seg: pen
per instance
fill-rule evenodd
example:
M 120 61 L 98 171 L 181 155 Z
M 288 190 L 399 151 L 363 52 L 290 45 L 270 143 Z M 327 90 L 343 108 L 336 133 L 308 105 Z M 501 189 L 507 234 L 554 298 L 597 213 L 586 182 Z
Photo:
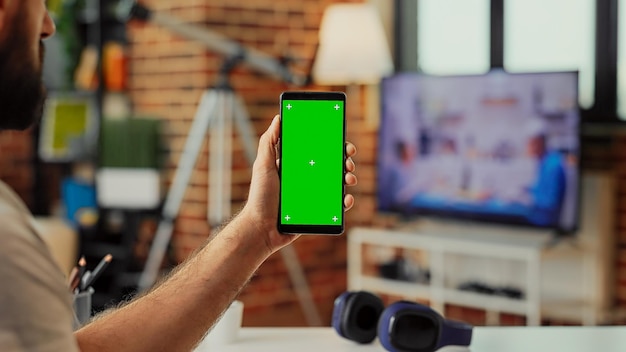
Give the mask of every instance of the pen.
M 86 281 L 82 288 L 83 290 L 86 289 L 92 285 L 95 280 L 99 277 L 109 264 L 112 260 L 112 256 L 111 254 L 107 254 L 99 263 L 89 276 Z
M 73 280 L 70 288 L 73 293 L 76 289 L 81 289 L 81 284 L 84 273 L 85 275 L 86 265 L 86 260 L 84 256 L 82 256 L 79 261 L 78 263 L 77 272 L 75 280 L 75 283 Z

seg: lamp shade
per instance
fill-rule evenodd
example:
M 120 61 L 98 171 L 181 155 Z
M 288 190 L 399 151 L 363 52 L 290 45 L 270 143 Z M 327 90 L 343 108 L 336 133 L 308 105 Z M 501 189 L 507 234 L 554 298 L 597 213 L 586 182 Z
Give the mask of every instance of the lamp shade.
M 375 8 L 370 4 L 361 4 L 343 3 L 328 6 L 324 14 L 320 27 L 318 52 L 313 66 L 312 75 L 315 82 L 321 84 L 335 85 L 354 84 L 377 84 L 381 78 L 393 71 L 393 65 L 388 45 L 380 18 Z

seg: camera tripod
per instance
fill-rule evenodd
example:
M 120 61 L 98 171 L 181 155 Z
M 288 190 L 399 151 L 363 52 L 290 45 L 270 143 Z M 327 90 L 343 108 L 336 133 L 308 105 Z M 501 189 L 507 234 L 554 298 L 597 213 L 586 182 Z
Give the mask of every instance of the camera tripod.
M 242 62 L 256 70 L 276 79 L 300 86 L 308 82 L 308 77 L 291 73 L 286 64 L 288 60 L 279 60 L 252 48 L 246 48 L 234 41 L 220 34 L 192 24 L 186 23 L 165 13 L 155 12 L 134 0 L 121 0 L 115 8 L 116 17 L 123 22 L 132 18 L 160 25 L 185 38 L 193 40 L 226 57 L 217 86 L 204 92 L 195 115 L 186 143 L 171 186 L 164 203 L 161 220 L 158 226 L 145 266 L 138 283 L 138 291 L 145 291 L 153 285 L 158 275 L 161 262 L 167 249 L 183 197 L 206 133 L 212 120 L 215 126 L 211 130 L 210 185 L 211 190 L 208 219 L 211 225 L 219 224 L 230 215 L 230 186 L 232 155 L 231 141 L 233 121 L 235 122 L 243 141 L 248 162 L 252 165 L 256 155 L 256 139 L 243 104 L 228 83 L 228 76 L 233 67 Z M 320 326 L 322 321 L 313 302 L 307 282 L 295 252 L 291 245 L 280 250 L 309 325 Z
M 237 57 L 226 62 L 216 86 L 205 91 L 202 96 L 196 112 L 179 162 L 171 185 L 164 202 L 161 218 L 144 269 L 139 279 L 138 288 L 140 292 L 147 290 L 155 283 L 159 273 L 160 266 L 168 247 L 179 210 L 207 131 L 210 131 L 209 190 L 210 188 L 208 220 L 212 228 L 221 224 L 230 217 L 231 198 L 232 136 L 233 126 L 237 128 L 243 144 L 248 162 L 252 165 L 256 157 L 256 138 L 243 102 L 236 94 L 228 82 L 228 74 L 237 61 Z M 292 246 L 287 246 L 280 251 L 308 322 L 311 326 L 322 326 L 320 317 L 313 302 L 310 290 L 297 256 Z

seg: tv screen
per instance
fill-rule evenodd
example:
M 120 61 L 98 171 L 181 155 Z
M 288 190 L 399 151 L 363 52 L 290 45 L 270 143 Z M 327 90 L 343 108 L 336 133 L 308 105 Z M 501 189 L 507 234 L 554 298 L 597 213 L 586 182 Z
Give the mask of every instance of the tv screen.
M 380 211 L 401 213 L 408 216 L 432 215 L 529 226 L 571 232 L 578 227 L 579 184 L 580 122 L 577 91 L 578 72 L 560 72 L 517 74 L 495 71 L 483 75 L 459 76 L 432 76 L 415 73 L 400 73 L 383 79 L 381 87 L 382 116 L 379 137 L 377 198 Z

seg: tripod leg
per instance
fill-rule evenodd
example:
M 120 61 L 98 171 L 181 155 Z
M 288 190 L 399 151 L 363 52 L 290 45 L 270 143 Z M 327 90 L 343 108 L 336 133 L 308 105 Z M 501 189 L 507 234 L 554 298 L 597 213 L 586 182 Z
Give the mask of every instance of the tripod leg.
M 249 116 L 240 97 L 236 96 L 235 98 L 234 111 L 234 115 L 236 126 L 241 138 L 250 167 L 252 166 L 256 158 L 257 144 L 257 138 L 253 128 L 251 125 Z
M 289 273 L 290 279 L 294 287 L 304 313 L 305 317 L 309 326 L 322 326 L 322 321 L 313 299 L 307 280 L 294 248 L 290 245 L 285 247 L 280 250 L 281 254 Z
M 174 221 L 177 215 L 189 181 L 192 173 L 207 130 L 209 126 L 211 116 L 210 112 L 214 110 L 218 103 L 218 96 L 208 91 L 203 94 L 187 138 L 184 149 L 171 185 L 165 200 L 162 214 L 162 218 L 157 229 L 146 263 L 138 284 L 139 293 L 148 289 L 156 282 L 160 266 L 168 246 L 173 230 Z
M 293 246 L 287 246 L 280 250 L 280 252 L 287 267 L 289 276 L 298 297 L 306 319 L 309 326 L 322 326 L 322 321 L 311 294 L 311 291 Z M 256 157 L 256 148 L 257 150 L 256 138 L 247 113 L 243 103 L 239 97 L 235 97 L 236 101 L 234 108 L 235 112 L 234 115 L 237 128 L 243 142 L 249 164 L 252 166 Z
M 210 131 L 209 170 L 209 182 L 208 195 L 209 201 L 207 217 L 210 225 L 214 228 L 219 225 L 230 216 L 232 161 L 232 115 L 234 112 L 234 102 L 232 93 L 227 90 L 219 92 L 221 98 L 219 106 L 220 110 L 217 114 L 219 117 L 212 127 Z

